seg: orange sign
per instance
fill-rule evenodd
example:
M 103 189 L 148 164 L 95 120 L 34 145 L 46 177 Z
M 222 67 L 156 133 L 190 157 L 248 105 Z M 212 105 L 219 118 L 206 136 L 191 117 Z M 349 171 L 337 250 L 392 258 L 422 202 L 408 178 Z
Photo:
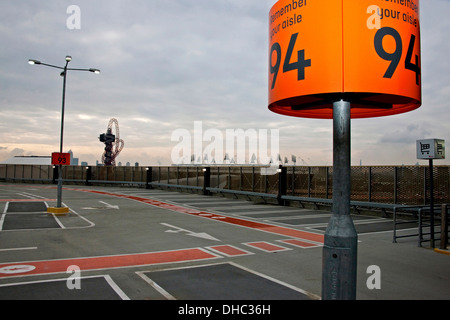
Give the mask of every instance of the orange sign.
M 315 118 L 332 118 L 332 102 L 343 99 L 351 102 L 351 118 L 364 118 L 391 115 L 411 111 L 421 106 L 420 30 L 419 21 L 419 0 L 280 0 L 270 10 L 269 21 L 269 109 L 274 112 L 291 116 Z
M 52 153 L 52 165 L 70 165 L 70 153 L 59 153 L 54 152 L 56 153 Z

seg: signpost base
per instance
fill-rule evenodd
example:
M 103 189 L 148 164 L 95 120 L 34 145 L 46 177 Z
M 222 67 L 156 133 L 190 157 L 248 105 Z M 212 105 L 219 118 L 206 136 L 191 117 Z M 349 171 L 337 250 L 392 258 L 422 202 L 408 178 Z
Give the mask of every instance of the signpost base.
M 342 100 L 333 103 L 333 204 L 332 215 L 326 231 L 323 252 L 322 285 L 322 300 L 356 300 L 357 239 L 357 234 L 350 213 L 350 175 L 351 171 L 350 152 L 350 103 Z
M 55 215 L 65 215 L 70 212 L 68 207 L 48 207 L 47 210 L 48 213 L 51 213 Z

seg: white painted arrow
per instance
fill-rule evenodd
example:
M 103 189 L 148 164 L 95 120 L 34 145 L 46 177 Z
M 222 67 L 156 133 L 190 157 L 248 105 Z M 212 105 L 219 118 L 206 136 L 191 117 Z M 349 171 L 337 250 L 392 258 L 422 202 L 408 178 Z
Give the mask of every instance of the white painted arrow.
M 105 206 L 106 204 L 106 208 L 115 209 L 117 209 L 118 211 L 119 207 L 118 205 L 112 205 L 103 201 L 99 201 L 99 202 L 104 204 Z
M 184 229 L 165 223 L 161 223 L 161 224 L 166 226 L 172 228 L 172 230 L 167 230 L 164 232 L 174 233 L 185 232 L 186 234 L 187 235 L 205 239 L 210 240 L 216 241 L 220 241 L 220 240 L 208 234 L 203 232 L 199 233 L 197 233 Z
M 119 206 L 117 205 L 112 205 L 103 201 L 98 201 L 101 203 L 105 205 L 106 206 L 100 207 L 82 207 L 81 209 L 87 210 L 91 210 L 106 209 L 114 209 L 118 210 L 119 208 Z

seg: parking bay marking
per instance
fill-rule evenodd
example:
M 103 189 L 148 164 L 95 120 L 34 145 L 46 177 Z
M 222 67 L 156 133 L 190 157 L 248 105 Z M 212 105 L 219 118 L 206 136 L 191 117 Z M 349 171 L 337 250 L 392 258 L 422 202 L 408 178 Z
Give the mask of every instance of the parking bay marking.
M 117 197 L 136 201 L 157 207 L 177 212 L 205 218 L 212 219 L 222 222 L 252 229 L 290 237 L 294 237 L 303 240 L 317 242 L 322 244 L 324 241 L 324 235 L 319 233 L 315 233 L 307 231 L 303 231 L 296 229 L 281 227 L 275 225 L 264 223 L 255 222 L 253 221 L 240 218 L 235 218 L 199 210 L 169 203 L 153 199 L 108 192 L 104 191 L 73 188 L 64 188 L 67 190 L 78 191 Z

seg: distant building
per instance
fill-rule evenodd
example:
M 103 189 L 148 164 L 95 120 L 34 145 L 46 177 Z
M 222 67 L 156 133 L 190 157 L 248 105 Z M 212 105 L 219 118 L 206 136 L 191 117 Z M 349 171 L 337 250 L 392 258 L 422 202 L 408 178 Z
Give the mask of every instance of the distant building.
M 72 150 L 69 150 L 68 152 L 70 155 L 70 165 L 77 166 L 78 166 L 79 162 L 79 158 L 75 158 L 74 159 Z
M 26 165 L 51 165 L 51 156 L 16 156 L 1 162 L 0 163 L 1 164 L 7 164 Z
M 15 156 L 2 162 L 0 162 L 0 164 L 7 164 L 28 165 L 51 165 L 52 156 Z M 77 166 L 79 165 L 79 158 L 77 158 L 73 157 L 73 153 L 70 149 L 67 153 L 71 154 L 70 155 L 70 165 Z

